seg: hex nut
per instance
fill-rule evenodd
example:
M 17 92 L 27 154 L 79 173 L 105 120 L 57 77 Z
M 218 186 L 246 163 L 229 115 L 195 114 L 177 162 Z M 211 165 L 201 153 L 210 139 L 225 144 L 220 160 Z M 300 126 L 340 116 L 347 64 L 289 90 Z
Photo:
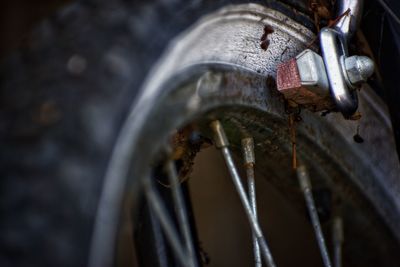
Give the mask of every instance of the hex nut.
M 369 77 L 373 74 L 374 70 L 374 63 L 369 57 L 363 56 L 352 56 L 345 59 L 345 69 L 347 74 L 348 82 L 352 85 L 356 85 L 362 82 L 366 82 Z

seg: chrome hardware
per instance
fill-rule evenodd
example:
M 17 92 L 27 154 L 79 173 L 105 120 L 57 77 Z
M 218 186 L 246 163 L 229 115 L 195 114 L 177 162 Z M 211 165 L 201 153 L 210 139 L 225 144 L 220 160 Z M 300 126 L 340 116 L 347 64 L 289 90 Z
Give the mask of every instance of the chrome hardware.
M 347 57 L 347 48 L 340 32 L 335 29 L 329 28 L 323 28 L 320 33 L 320 41 L 322 53 L 329 82 L 331 94 L 338 110 L 346 117 L 351 116 L 357 109 L 358 105 L 358 101 L 356 92 L 348 89 L 344 65 L 345 60 Z
M 338 3 L 339 7 L 338 14 L 339 19 L 335 27 L 325 27 L 319 33 L 321 49 L 323 59 L 313 51 L 307 49 L 298 55 L 297 57 L 279 65 L 277 71 L 277 89 L 284 94 L 286 98 L 291 100 L 295 103 L 307 107 L 311 107 L 315 111 L 332 108 L 332 101 L 337 110 L 341 112 L 345 118 L 349 118 L 358 108 L 358 102 L 357 93 L 354 89 L 361 83 L 366 81 L 374 72 L 374 64 L 372 60 L 364 56 L 353 56 L 349 57 L 347 47 L 347 42 L 357 30 L 362 9 L 363 0 L 343 0 Z M 326 97 L 328 91 L 330 91 L 330 97 Z
M 352 56 L 345 59 L 345 68 L 347 77 L 348 85 L 352 87 L 353 87 L 358 84 L 364 82 L 366 82 L 369 77 L 373 74 L 374 70 L 374 65 L 373 61 L 369 58 L 365 56 Z
M 320 41 L 322 53 L 329 82 L 331 94 L 338 110 L 342 113 L 345 118 L 349 117 L 358 109 L 358 100 L 356 91 L 353 90 L 355 86 L 365 81 L 373 74 L 374 68 L 373 61 L 367 57 L 354 56 L 348 57 L 347 42 L 357 30 L 362 11 L 363 0 L 341 0 L 338 4 L 339 8 L 338 13 L 339 16 L 348 12 L 348 14 L 342 17 L 338 22 L 334 28 L 323 28 L 320 33 Z
M 338 29 L 328 28 L 323 28 L 320 33 L 320 40 L 321 48 L 329 83 L 331 94 L 338 110 L 347 118 L 353 114 L 358 109 L 358 103 L 357 94 L 354 88 L 359 84 L 366 81 L 374 72 L 374 64 L 372 60 L 364 56 L 354 56 L 348 57 L 346 42 L 342 33 Z
M 321 56 L 311 50 L 307 49 L 299 54 L 296 58 L 298 68 L 301 82 L 302 86 L 306 86 L 309 90 L 322 97 L 329 95 L 329 85 L 327 77 L 325 70 L 324 63 Z
M 345 40 L 349 40 L 357 30 L 361 17 L 363 5 L 363 0 L 342 0 L 338 2 L 338 8 L 337 17 L 343 14 L 349 10 L 349 14 L 341 18 L 337 23 L 335 28 L 339 31 Z

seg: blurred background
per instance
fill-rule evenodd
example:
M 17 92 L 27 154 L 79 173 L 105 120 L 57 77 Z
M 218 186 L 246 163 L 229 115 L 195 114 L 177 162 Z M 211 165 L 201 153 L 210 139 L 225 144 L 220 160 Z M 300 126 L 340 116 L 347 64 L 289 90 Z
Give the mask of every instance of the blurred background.
M 27 40 L 30 30 L 41 20 L 46 17 L 51 15 L 56 9 L 72 1 L 73 0 L 37 0 L 33 1 L 25 0 L 16 0 L 12 1 L 0 1 L 0 32 L 1 36 L 0 49 L 0 58 L 2 58 L 17 47 L 23 45 Z

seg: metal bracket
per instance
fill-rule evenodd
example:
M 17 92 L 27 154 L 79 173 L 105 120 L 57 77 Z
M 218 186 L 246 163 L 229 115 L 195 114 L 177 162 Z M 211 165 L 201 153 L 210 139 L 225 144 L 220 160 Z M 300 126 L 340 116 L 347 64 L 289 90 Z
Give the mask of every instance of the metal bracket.
M 354 89 L 356 85 L 367 80 L 372 74 L 374 70 L 374 64 L 372 60 L 367 57 L 362 57 L 356 56 L 348 57 L 347 44 L 348 40 L 353 36 L 357 29 L 360 21 L 363 4 L 363 0 L 342 0 L 338 2 L 338 16 L 349 12 L 339 20 L 335 28 L 323 28 L 320 33 L 320 42 L 322 53 L 329 82 L 331 94 L 338 110 L 347 118 L 351 116 L 358 108 L 358 100 L 357 93 Z
M 338 110 L 346 117 L 350 116 L 358 109 L 358 99 L 355 91 L 348 88 L 346 79 L 347 75 L 345 68 L 345 60 L 348 56 L 346 42 L 343 38 L 342 34 L 335 29 L 329 28 L 323 28 L 320 33 L 320 41 L 323 59 L 324 59 L 325 67 L 328 78 L 331 94 Z
M 367 57 L 356 56 L 348 57 L 347 43 L 356 31 L 358 27 L 362 11 L 363 0 L 342 0 L 338 2 L 338 16 L 348 13 L 339 20 L 335 28 L 323 28 L 320 32 L 320 42 L 322 53 L 329 82 L 330 90 L 333 100 L 338 110 L 347 118 L 351 116 L 358 108 L 358 102 L 357 93 L 354 89 L 358 84 L 366 81 L 371 76 L 374 71 L 374 64 L 372 60 Z

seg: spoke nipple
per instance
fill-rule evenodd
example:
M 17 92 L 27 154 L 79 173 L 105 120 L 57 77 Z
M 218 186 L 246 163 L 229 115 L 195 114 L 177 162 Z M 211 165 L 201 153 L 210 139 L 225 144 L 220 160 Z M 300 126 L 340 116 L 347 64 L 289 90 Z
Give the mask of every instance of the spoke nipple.
M 211 122 L 210 126 L 214 133 L 214 138 L 215 146 L 220 149 L 221 148 L 229 146 L 229 143 L 222 125 L 219 120 L 215 120 Z
M 246 137 L 241 140 L 242 148 L 243 152 L 244 162 L 245 166 L 251 166 L 255 164 L 254 144 L 254 141 L 252 137 Z
M 334 219 L 333 225 L 334 237 L 334 242 L 337 243 L 343 243 L 344 238 L 343 229 L 343 221 L 341 217 L 337 216 Z
M 303 165 L 299 165 L 297 168 L 297 174 L 301 188 L 304 191 L 309 190 L 307 189 L 311 190 L 311 183 L 309 177 L 308 172 L 305 166 Z

